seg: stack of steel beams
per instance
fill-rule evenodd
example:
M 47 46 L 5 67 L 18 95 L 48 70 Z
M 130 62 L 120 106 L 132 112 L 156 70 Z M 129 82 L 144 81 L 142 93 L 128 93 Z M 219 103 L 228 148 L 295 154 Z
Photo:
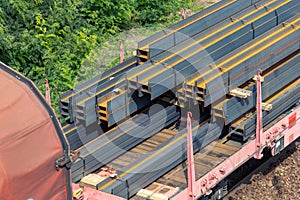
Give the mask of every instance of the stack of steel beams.
M 225 0 L 215 4 L 202 12 L 200 12 L 170 27 L 166 30 L 161 31 L 148 38 L 144 40 L 139 43 L 139 49 L 145 48 L 147 41 L 152 43 L 146 45 L 149 47 L 150 53 L 149 58 L 152 59 L 163 52 L 168 50 L 173 47 L 179 44 L 185 40 L 190 38 L 202 32 L 212 26 L 230 17 L 233 17 L 234 14 L 242 10 L 247 8 L 258 1 L 241 1 Z M 163 38 L 157 39 L 163 34 Z
M 186 128 L 177 134 L 173 138 L 168 141 L 164 145 L 149 153 L 144 155 L 134 162 L 129 165 L 130 166 L 125 166 L 122 170 L 118 171 L 118 176 L 127 181 L 128 185 L 123 182 L 118 181 L 108 178 L 97 185 L 100 190 L 104 191 L 126 198 L 128 194 L 127 193 L 126 187 L 130 186 L 130 190 L 129 196 L 136 194 L 136 192 L 151 183 L 164 174 L 185 160 L 187 155 L 186 154 Z M 199 125 L 196 121 L 193 125 L 193 130 L 194 150 L 197 151 L 201 149 L 205 146 L 219 137 L 222 131 L 222 122 L 214 119 L 210 120 L 207 120 Z
M 298 49 L 299 36 L 300 34 L 298 28 L 294 28 L 293 26 L 286 26 L 285 24 L 281 24 L 267 32 L 219 59 L 215 63 L 211 63 L 212 69 L 207 70 L 196 77 L 193 74 L 191 78 L 188 78 L 187 86 L 196 91 L 198 91 L 198 94 L 204 102 L 204 106 L 207 106 L 217 101 L 223 97 L 231 90 L 243 84 L 245 80 L 249 80 L 258 69 L 265 70 Z M 297 27 L 299 23 L 299 16 L 297 16 L 292 19 L 288 20 L 287 23 L 294 23 Z
M 152 105 L 151 109 L 147 109 L 141 113 L 126 121 L 122 123 L 115 128 L 89 142 L 80 148 L 78 149 L 81 153 L 82 160 L 80 160 L 73 165 L 72 170 L 73 181 L 77 181 L 81 179 L 83 175 L 92 172 L 121 155 L 141 142 L 166 127 L 170 125 L 178 120 L 180 116 L 180 113 L 177 107 L 164 102 L 160 102 L 162 103 Z
M 172 137 L 156 146 L 151 151 L 145 150 L 145 154 L 137 157 L 130 162 L 121 162 L 120 157 L 140 143 L 149 143 L 148 139 L 162 133 L 166 128 L 179 122 L 180 115 L 193 108 L 199 109 L 200 120 L 196 119 L 193 123 L 194 151 L 198 151 L 221 136 L 239 135 L 244 143 L 255 131 L 255 120 L 256 86 L 253 77 L 259 69 L 263 71 L 262 97 L 265 102 L 273 105 L 273 109 L 263 112 L 264 127 L 300 99 L 300 70 L 300 2 L 289 0 L 255 0 L 246 2 L 242 0 L 225 0 L 173 26 L 167 31 L 162 31 L 143 41 L 139 44 L 137 57 L 131 59 L 102 75 L 95 78 L 62 95 L 61 108 L 63 116 L 68 118 L 73 124 L 62 124 L 72 149 L 81 151 L 81 157 L 72 167 L 73 181 L 78 181 L 85 175 L 95 171 L 105 164 L 118 163 L 117 179 L 108 178 L 98 184 L 98 189 L 124 197 L 133 196 L 140 189 L 148 185 L 186 160 L 186 130 L 174 126 L 168 131 L 174 133 Z M 233 96 L 232 92 L 237 89 L 249 92 L 253 96 L 243 97 Z
M 90 141 L 106 132 L 108 130 L 107 127 L 103 127 L 102 124 L 99 125 L 96 123 L 88 127 L 86 127 L 80 124 L 72 123 L 74 124 L 66 124 L 66 125 L 62 127 L 68 141 L 70 145 L 70 149 L 73 150 L 75 150 L 79 148 Z
M 234 40 L 232 44 L 226 46 L 225 50 L 216 52 L 210 56 L 217 58 L 236 48 L 260 34 L 261 31 L 253 32 L 251 25 L 259 27 L 273 26 L 280 20 L 274 17 L 277 11 L 277 16 L 288 17 L 286 13 L 288 7 L 290 9 L 289 13 L 292 15 L 294 11 L 295 3 L 288 1 L 277 1 L 273 2 L 265 1 L 258 1 L 256 5 L 252 6 L 255 2 L 247 2 L 248 4 L 242 1 L 226 1 L 217 5 L 209 11 L 205 11 L 201 14 L 197 14 L 198 18 L 194 16 L 181 23 L 185 23 L 186 25 L 177 26 L 182 28 L 183 33 L 185 33 L 184 29 L 189 30 L 198 23 L 198 19 L 211 21 L 209 18 L 220 15 L 219 9 L 220 10 L 226 9 L 226 14 L 213 24 L 204 23 L 203 27 L 198 30 L 195 34 L 187 32 L 187 37 L 192 36 L 192 38 L 187 41 L 188 43 L 197 41 L 205 38 L 206 43 L 214 42 L 206 47 L 206 52 L 210 53 L 224 45 L 227 41 Z M 87 125 L 91 124 L 96 120 L 97 116 L 107 122 L 107 118 L 96 115 L 94 111 L 94 107 L 98 99 L 109 93 L 111 93 L 113 89 L 118 88 L 125 89 L 121 85 L 126 85 L 127 81 L 121 81 L 119 76 L 118 80 L 108 82 L 111 87 L 107 87 L 107 84 L 103 84 L 100 81 L 97 87 L 79 87 L 78 89 L 80 96 L 77 98 L 66 94 L 62 96 L 65 103 L 62 100 L 61 106 L 65 114 L 69 113 L 72 121 L 75 115 L 79 119 L 83 119 Z M 179 49 L 187 49 L 182 46 L 187 44 L 177 42 L 175 47 L 167 51 L 164 55 L 152 56 L 151 59 L 167 65 L 170 65 L 166 59 L 172 57 L 174 61 L 179 58 L 175 55 Z M 123 75 L 122 80 L 137 77 L 136 79 L 141 80 L 143 75 L 137 76 L 134 74 L 139 74 L 150 69 L 150 71 L 154 72 L 154 67 L 150 62 L 142 66 L 137 70 L 132 70 L 131 72 L 127 72 L 127 68 L 125 68 L 127 73 Z M 198 48 L 197 44 L 192 46 L 189 50 L 181 53 L 188 55 L 194 48 Z M 169 36 L 159 37 L 156 42 L 163 40 Z M 235 26 L 236 35 L 230 33 Z M 229 12 L 229 11 L 232 6 L 233 7 L 238 10 Z M 225 35 L 229 37 L 220 37 L 223 39 L 213 39 L 222 36 L 220 35 Z M 159 94 L 156 95 L 152 94 L 152 99 L 158 96 Z M 205 42 L 203 40 L 200 45 L 205 46 Z M 209 36 L 215 36 L 213 37 L 204 37 L 210 32 Z M 149 82 L 156 83 L 155 78 Z M 246 20 L 248 20 L 247 24 L 243 25 Z M 240 38 L 236 42 L 234 38 Z M 165 66 L 158 66 L 159 69 Z M 264 8 L 268 6 L 268 11 Z M 168 56 L 171 52 L 173 56 Z M 102 101 L 100 105 L 104 105 Z M 193 72 L 192 67 L 190 72 Z M 75 109 L 77 112 L 73 113 Z M 200 53 L 197 57 L 201 56 Z
M 73 89 L 66 92 L 61 95 L 60 106 L 61 115 L 66 118 L 70 118 L 70 121 L 73 122 L 74 120 L 74 112 L 76 101 L 77 100 L 78 102 L 78 96 L 84 95 L 86 96 L 90 96 L 91 94 L 95 94 L 97 91 L 101 86 L 106 84 L 112 79 L 119 76 L 128 70 L 132 69 L 133 67 L 137 66 L 136 57 L 132 57 L 134 58 L 129 59 L 118 65 L 91 79 L 78 85 Z
M 297 9 L 295 2 L 283 1 L 271 2 L 266 2 L 271 9 L 267 11 L 263 8 L 250 7 L 235 15 L 238 19 L 242 18 L 243 20 L 239 20 L 233 22 L 229 20 L 221 23 L 223 25 L 220 30 L 220 23 L 208 30 L 214 30 L 213 33 L 205 36 L 201 34 L 195 36 L 191 39 L 184 42 L 176 46 L 167 52 L 157 56 L 158 60 L 149 68 L 139 68 L 128 72 L 129 88 L 145 90 L 151 94 L 151 99 L 155 99 L 171 89 L 180 88 L 184 82 L 188 81 L 188 86 L 193 90 L 202 90 L 199 88 L 194 88 L 196 83 L 204 79 L 208 79 L 214 75 L 220 75 L 220 69 L 224 69 L 228 71 L 227 67 L 223 65 L 214 67 L 214 63 L 220 62 L 221 64 L 222 59 L 228 58 L 228 54 L 240 46 L 245 44 L 262 33 L 262 27 L 268 26 L 269 29 L 276 26 L 281 17 L 287 18 L 286 12 L 290 10 L 292 14 Z M 205 106 L 209 105 L 220 98 L 221 93 L 224 97 L 227 91 L 221 92 L 215 92 L 213 97 L 207 92 L 209 89 L 213 90 L 214 86 L 210 83 L 218 83 L 212 79 L 208 84 L 208 90 L 198 100 L 205 101 Z M 238 81 L 246 77 L 242 76 L 237 80 L 232 79 L 231 83 L 228 83 L 227 79 L 234 78 L 232 74 L 229 78 L 228 76 L 229 72 L 222 74 L 226 79 L 222 80 L 230 88 L 241 83 Z M 279 14 L 275 15 L 275 10 L 285 6 L 285 10 L 281 9 Z M 236 68 L 232 69 L 232 73 L 238 71 L 240 66 L 236 66 Z M 255 38 L 258 46 L 261 43 L 261 39 Z M 104 104 L 108 104 L 115 99 L 110 99 Z M 202 78 L 192 77 L 198 74 Z M 273 60 L 277 61 L 281 58 L 278 54 L 278 58 Z M 252 50 L 256 50 L 257 46 L 254 46 Z M 126 106 L 125 99 L 122 104 Z M 173 55 L 170 51 L 177 52 Z M 251 59 L 259 59 L 257 56 Z M 292 47 L 287 49 L 293 51 Z M 260 55 L 266 53 L 264 50 Z M 202 76 L 200 75 L 207 74 L 207 76 Z M 255 33 L 255 27 L 258 30 Z M 194 42 L 200 42 L 200 45 Z M 279 44 L 276 48 L 280 48 Z M 212 70 L 208 73 L 208 69 Z M 140 73 L 136 73 L 138 69 Z M 244 20 L 248 22 L 245 24 Z M 268 48 L 266 51 L 272 49 Z M 291 52 L 285 52 L 287 54 Z M 284 40 L 281 44 L 283 45 Z
M 266 72 L 263 76 L 265 81 L 262 84 L 262 98 L 264 101 L 269 98 L 290 83 L 299 78 L 300 74 L 300 52 L 297 51 L 286 59 L 283 60 L 274 66 L 273 66 L 271 70 Z M 250 83 L 246 85 L 243 89 L 252 92 L 252 96 L 244 99 L 243 98 L 235 97 L 228 98 L 220 103 L 214 107 L 214 111 L 222 117 L 224 116 L 225 123 L 226 125 L 233 122 L 245 113 L 255 108 L 256 102 L 256 88 L 255 81 L 251 81 Z
M 300 98 L 300 77 L 299 75 L 298 79 L 293 82 L 276 94 L 266 101 L 266 103 L 271 104 L 273 108 L 269 111 L 263 111 L 263 126 L 266 126 L 290 107 L 291 107 L 298 102 L 299 102 Z M 244 117 L 243 117 L 234 123 L 230 126 L 230 131 L 237 135 L 241 136 L 243 140 L 247 140 L 250 136 L 254 134 L 256 129 L 256 112 L 251 112 L 253 113 L 249 113 Z
M 262 7 L 251 7 L 235 15 L 237 20 L 232 22 L 228 20 L 226 25 L 223 21 L 223 26 L 219 27 L 214 31 L 209 32 L 203 35 L 195 36 L 191 39 L 178 45 L 173 49 L 168 50 L 166 54 L 170 54 L 172 55 L 162 59 L 155 59 L 157 62 L 149 70 L 144 70 L 139 74 L 131 79 L 132 83 L 147 87 L 152 96 L 150 97 L 153 99 L 158 96 L 159 96 L 171 88 L 174 88 L 187 80 L 185 79 L 192 79 L 195 74 L 201 74 L 205 72 L 214 65 L 213 57 L 222 54 L 224 55 L 233 50 L 232 48 L 245 44 L 255 36 L 256 36 L 264 31 L 259 31 L 255 32 L 255 28 L 260 29 L 267 26 L 268 30 L 269 29 L 277 25 L 280 17 L 288 18 L 283 14 L 290 10 L 293 13 L 297 6 L 295 6 L 296 2 L 286 1 L 276 1 L 274 2 L 266 1 L 262 4 L 270 9 L 267 11 Z M 240 36 L 243 36 L 243 40 L 237 40 Z M 195 81 L 189 80 L 192 86 Z M 247 31 L 252 31 L 252 32 L 247 35 Z M 280 10 L 283 6 L 286 10 Z M 233 44 L 226 45 L 231 42 Z M 214 52 L 217 48 L 218 52 Z M 288 17 L 294 16 L 292 14 Z M 213 51 L 215 54 L 211 55 Z

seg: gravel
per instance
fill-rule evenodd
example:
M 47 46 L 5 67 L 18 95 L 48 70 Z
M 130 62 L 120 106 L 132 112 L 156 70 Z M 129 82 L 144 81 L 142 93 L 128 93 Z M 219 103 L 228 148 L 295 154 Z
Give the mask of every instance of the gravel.
M 284 199 L 291 200 L 296 200 L 300 199 L 300 144 L 298 143 L 296 147 L 293 151 L 289 151 L 284 155 L 275 163 L 268 169 L 260 174 L 252 178 L 250 184 L 243 185 L 243 187 L 235 192 L 236 193 L 229 197 L 230 200 L 262 200 L 260 199 L 269 200 L 280 200 Z

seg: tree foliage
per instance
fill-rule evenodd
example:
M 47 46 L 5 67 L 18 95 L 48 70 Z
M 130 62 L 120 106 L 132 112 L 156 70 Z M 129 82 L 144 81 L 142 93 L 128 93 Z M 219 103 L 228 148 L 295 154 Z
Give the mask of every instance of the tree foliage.
M 44 78 L 48 78 L 51 89 L 51 94 L 54 107 L 57 112 L 57 104 L 60 94 L 74 86 L 81 64 L 85 62 L 95 47 L 98 46 L 110 36 L 128 28 L 160 22 L 166 22 L 170 13 L 178 11 L 180 7 L 184 6 L 192 0 L 185 1 L 175 0 L 171 1 L 167 0 L 100 0 L 0 0 L 0 60 L 17 70 L 35 82 L 41 91 L 45 92 L 44 83 Z

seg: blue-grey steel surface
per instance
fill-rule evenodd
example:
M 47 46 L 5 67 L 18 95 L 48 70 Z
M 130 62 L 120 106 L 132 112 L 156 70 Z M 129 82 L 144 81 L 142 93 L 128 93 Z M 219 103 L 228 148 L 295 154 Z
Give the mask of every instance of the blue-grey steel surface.
M 114 77 L 119 75 L 136 66 L 137 66 L 136 61 L 137 57 L 133 57 L 129 59 L 124 61 L 124 62 L 117 65 L 116 66 L 105 71 L 103 73 L 77 85 L 76 85 L 74 89 L 69 90 L 61 95 L 61 99 L 63 99 L 77 92 L 81 92 L 85 91 L 83 90 L 94 91 L 96 87 L 97 87 L 108 80 L 110 77 Z M 104 79 L 102 78 L 106 77 L 108 78 Z M 130 63 L 135 63 L 133 64 Z
M 170 146 L 154 156 L 151 153 L 147 155 L 147 154 L 141 157 L 129 166 L 124 167 L 124 169 L 118 172 L 118 176 L 122 174 L 122 172 L 127 172 L 122 178 L 128 181 L 130 192 L 130 196 L 134 195 L 137 191 L 143 188 L 182 162 L 186 160 L 186 137 L 182 137 L 186 135 L 186 129 L 185 129 L 179 133 L 172 139 L 166 143 L 167 146 L 168 142 L 177 141 Z M 203 148 L 208 144 L 220 136 L 221 132 L 221 125 L 215 121 L 211 123 L 206 123 L 193 130 L 194 152 L 198 151 Z M 122 197 L 126 197 L 126 193 L 124 192 L 124 188 L 126 191 L 126 186 L 122 183 L 115 182 L 102 190 Z M 112 180 L 109 178 L 102 182 L 98 186 L 99 188 Z M 131 170 L 135 165 L 140 165 L 133 170 Z M 197 122 L 192 127 L 198 127 Z M 183 138 L 178 140 L 177 138 Z M 153 151 L 154 154 L 157 151 Z
M 199 18 L 201 18 L 212 12 L 217 9 L 233 1 L 231 0 L 225 0 L 217 3 L 185 19 L 169 27 L 167 30 L 177 30 L 184 26 L 184 25 L 192 22 Z M 158 39 L 163 38 L 162 36 L 164 36 L 168 34 L 168 31 L 164 30 L 163 30 L 143 40 L 138 43 L 138 48 L 139 48 L 143 47 L 152 43 Z
M 150 137 L 154 134 L 159 131 L 163 128 L 178 120 L 180 115 L 179 111 L 176 106 L 161 102 L 163 103 L 158 104 L 161 106 L 153 106 L 151 111 L 147 110 L 129 120 L 122 123 L 117 128 L 110 131 L 98 137 L 86 144 L 80 148 L 81 156 L 85 162 L 85 166 L 77 167 L 79 166 L 74 166 L 74 178 L 80 176 L 76 174 L 76 171 L 82 171 L 82 168 L 85 168 L 86 173 L 90 173 L 107 163 L 111 161 L 133 147 L 142 141 Z M 161 118 L 165 115 L 165 121 Z M 80 162 L 77 164 L 74 165 L 78 165 L 83 164 Z M 162 109 L 161 105 L 166 109 Z
M 116 98 L 115 98 L 108 102 L 107 113 L 108 118 L 108 122 L 110 126 L 121 121 L 141 109 L 151 104 L 150 97 L 149 95 L 145 94 L 141 97 L 138 96 L 138 92 L 134 90 L 134 92 L 127 94 L 129 93 L 124 93 Z
M 234 47 L 234 45 L 228 45 L 228 41 L 230 41 L 234 40 L 237 36 L 233 34 L 227 38 L 223 40 L 222 40 L 215 45 L 214 45 L 210 48 L 214 48 L 216 49 L 221 47 L 217 45 L 227 44 L 227 48 L 229 48 L 224 54 L 229 52 L 233 50 L 234 49 L 229 49 Z M 192 67 L 189 68 L 192 68 L 198 65 L 194 63 L 194 60 L 199 60 L 199 57 L 202 58 L 202 56 L 197 54 L 195 56 L 191 56 L 186 60 L 182 62 L 182 65 L 189 66 L 189 64 L 188 63 L 184 64 L 184 62 L 186 62 L 193 63 Z M 203 42 L 202 41 L 202 46 L 204 46 L 207 44 L 216 37 L 216 38 L 221 37 L 225 33 L 231 29 L 232 29 L 239 24 L 235 24 L 235 26 L 231 27 L 231 26 L 223 31 L 225 32 L 223 33 L 221 32 L 209 40 L 207 40 L 207 43 Z M 155 95 L 151 98 L 153 99 L 161 94 L 166 91 L 161 90 L 162 86 L 158 86 L 160 90 L 156 92 L 155 89 L 151 88 L 151 92 L 153 93 L 154 91 Z M 262 10 L 259 11 L 259 12 L 248 17 L 249 18 L 250 17 L 254 18 L 258 15 L 268 11 Z M 273 21 L 276 21 L 276 18 L 272 15 L 268 14 L 264 17 L 272 18 L 273 16 Z M 237 47 L 247 42 L 247 40 L 243 40 L 246 38 L 243 38 L 242 42 L 245 42 L 243 43 L 234 43 L 238 45 L 235 47 Z M 150 81 L 156 83 L 156 85 L 162 85 L 164 84 L 153 80 Z M 254 28 L 254 27 L 253 23 L 252 25 L 248 25 L 250 30 L 252 29 L 250 28 Z M 172 80 L 172 76 L 170 77 L 166 76 L 165 80 L 171 79 Z M 176 68 L 176 65 L 174 68 L 179 71 L 181 70 L 180 67 Z M 191 75 L 192 73 L 192 76 L 196 73 L 192 70 L 190 74 Z M 252 37 L 248 35 L 248 39 L 249 41 Z M 209 53 L 210 53 L 209 48 L 205 50 Z M 257 25 L 264 22 L 262 21 L 261 20 Z M 214 55 L 219 55 L 216 53 L 211 55 L 214 57 Z M 198 68 L 196 71 L 200 72 L 201 74 L 201 72 Z M 190 79 L 189 75 L 183 74 L 185 75 Z M 206 65 L 207 65 L 207 63 L 205 64 L 201 64 L 201 66 Z M 244 30 L 248 31 L 246 29 L 242 29 L 241 31 Z M 167 65 L 168 67 L 168 61 L 166 61 Z M 243 32 L 239 33 L 243 35 Z M 277 24 L 273 24 L 274 26 Z M 238 25 L 240 26 L 243 24 Z M 248 26 L 244 27 L 247 28 L 247 27 Z M 171 81 L 174 82 L 176 82 L 175 81 Z M 277 4 L 273 5 L 274 6 Z
M 204 30 L 213 25 L 225 19 L 230 17 L 236 13 L 246 8 L 251 5 L 250 1 L 244 2 L 246 1 L 236 1 L 221 9 L 217 12 L 215 12 L 183 28 L 160 40 L 150 45 L 150 59 L 166 50 L 170 49 L 170 48 L 175 46 L 180 43 L 189 38 Z
M 91 112 L 85 112 L 85 120 L 87 121 L 87 125 L 95 122 L 95 115 L 93 116 L 89 114 Z M 64 107 L 64 109 L 60 109 L 62 110 L 62 114 L 66 115 L 71 112 L 74 116 L 74 106 L 69 106 L 67 111 Z M 147 78 L 149 74 L 149 73 L 146 72 L 145 74 L 142 74 L 137 77 L 137 80 L 143 80 Z M 187 70 L 183 72 L 184 77 L 185 75 L 197 71 L 197 69 L 193 68 Z M 208 47 L 207 51 L 210 51 L 210 48 L 218 48 L 218 45 L 222 45 L 222 42 L 223 41 L 223 44 L 224 44 L 226 40 L 223 40 L 222 41 L 218 42 L 219 43 L 212 47 Z M 87 95 L 83 94 L 81 94 L 79 98 L 75 101 L 74 100 L 71 102 L 77 102 L 81 100 L 79 99 L 86 99 Z M 268 7 L 269 9 L 279 4 L 282 1 L 277 1 L 279 2 L 274 2 Z M 156 91 L 151 88 L 150 89 L 151 91 L 155 91 L 153 92 L 157 94 L 150 99 L 153 99 L 158 96 L 159 96 L 159 93 L 155 92 Z M 264 16 L 266 19 L 273 14 L 275 13 L 273 12 Z M 99 98 L 100 97 L 106 94 L 112 90 L 113 89 L 109 89 L 104 94 L 100 94 Z M 252 6 L 244 10 L 250 11 L 250 10 L 255 8 L 256 7 Z M 234 45 L 228 45 L 227 43 L 227 48 L 223 48 L 225 49 L 229 49 L 228 47 L 234 48 Z M 234 18 L 242 15 L 241 12 L 235 15 L 234 14 Z M 236 36 L 232 35 L 231 38 L 229 36 L 228 40 L 231 40 Z M 262 9 L 257 13 L 265 12 L 267 12 L 263 9 Z M 171 58 L 174 60 L 178 59 L 180 59 L 175 56 Z M 245 43 L 246 41 L 247 43 L 247 38 L 243 38 Z M 215 37 L 219 37 L 221 35 L 216 34 Z M 150 80 L 153 82 L 157 83 L 157 81 L 155 80 Z M 95 91 L 89 91 L 89 93 L 95 93 Z M 218 54 L 212 54 L 211 57 L 215 57 L 213 56 Z M 247 35 L 249 41 L 250 37 L 251 36 Z M 179 82 L 181 81 L 174 80 L 174 82 Z M 244 21 L 241 22 L 243 23 L 248 20 L 248 19 Z M 80 113 L 76 116 L 80 117 Z M 259 3 L 266 3 L 263 1 Z M 129 75 L 130 77 L 130 71 L 127 76 Z M 227 52 L 223 52 L 224 55 Z M 168 64 L 167 60 L 165 64 Z M 102 88 L 103 86 L 99 87 L 97 88 Z M 222 34 L 222 31 L 221 33 L 218 34 Z M 155 69 L 158 70 L 159 68 Z M 151 72 L 153 73 L 152 69 Z M 161 88 L 160 86 L 157 87 Z M 254 26 L 254 24 L 251 25 Z M 184 65 L 184 63 L 181 64 Z M 124 84 L 124 82 L 121 83 Z M 240 45 L 242 44 L 237 44 Z M 92 106 L 87 106 L 90 107 Z
M 100 90 L 104 88 L 109 84 L 111 84 L 115 82 L 122 77 L 122 74 L 127 71 L 135 67 L 136 67 L 136 57 L 132 57 L 134 58 L 129 59 L 118 65 L 91 79 L 78 85 L 73 89 L 69 90 L 61 95 L 61 99 L 60 103 L 59 104 L 61 113 L 63 117 L 67 117 L 71 114 L 70 113 L 74 114 L 74 106 L 69 104 L 71 103 L 70 102 L 74 103 L 74 99 L 75 99 L 79 101 L 87 97 L 87 96 L 83 94 L 91 93 L 94 94 L 96 93 Z M 68 97 L 66 101 L 61 100 L 65 98 L 69 96 L 73 96 L 69 98 Z M 103 78 L 103 77 L 108 77 L 104 79 Z M 115 78 L 111 80 L 110 79 L 110 78 Z M 134 63 L 130 65 L 129 66 L 130 63 Z M 72 98 L 72 100 L 69 99 Z
M 262 99 L 265 100 L 289 83 L 293 81 L 300 76 L 300 55 L 298 55 L 278 69 L 273 71 L 272 73 L 265 76 L 265 80 L 262 84 Z M 239 97 L 234 97 L 227 101 L 222 105 L 225 119 L 225 124 L 229 124 L 245 113 L 254 108 L 256 104 L 256 87 L 255 82 L 245 89 L 253 92 L 252 96 L 245 99 L 237 98 Z
M 285 91 L 283 95 L 278 96 L 277 98 L 270 102 L 273 106 L 272 110 L 270 111 L 263 111 L 263 125 L 265 126 L 272 121 L 281 114 L 283 113 L 291 107 L 296 103 L 299 102 L 300 96 L 300 83 L 299 83 L 295 85 L 289 90 Z M 242 136 L 244 140 L 246 140 L 253 134 L 254 134 L 256 126 L 255 127 L 256 119 L 256 114 L 249 115 L 246 119 L 238 124 L 236 124 L 229 129 L 236 132 L 234 133 Z M 298 81 L 299 79 L 300 77 L 298 77 Z

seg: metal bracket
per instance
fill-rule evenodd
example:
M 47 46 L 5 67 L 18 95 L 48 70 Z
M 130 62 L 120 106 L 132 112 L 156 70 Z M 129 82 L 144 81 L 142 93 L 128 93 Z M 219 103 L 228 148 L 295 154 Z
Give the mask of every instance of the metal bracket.
M 58 171 L 61 168 L 67 167 L 65 168 L 70 169 L 72 165 L 80 156 L 80 152 L 78 151 L 72 151 L 71 150 L 70 155 L 71 156 L 65 155 L 61 157 L 56 160 L 55 161 L 56 170 Z
M 247 98 L 252 95 L 252 91 L 249 91 L 244 89 L 238 88 L 234 88 L 236 89 L 231 90 L 229 94 L 233 96 L 234 96 L 241 98 L 245 98 L 243 99 Z
M 59 171 L 60 167 L 61 168 L 67 167 L 65 168 L 70 169 L 72 165 L 72 162 L 69 156 L 64 155 L 64 156 L 61 157 L 56 160 L 55 161 L 56 170 Z

